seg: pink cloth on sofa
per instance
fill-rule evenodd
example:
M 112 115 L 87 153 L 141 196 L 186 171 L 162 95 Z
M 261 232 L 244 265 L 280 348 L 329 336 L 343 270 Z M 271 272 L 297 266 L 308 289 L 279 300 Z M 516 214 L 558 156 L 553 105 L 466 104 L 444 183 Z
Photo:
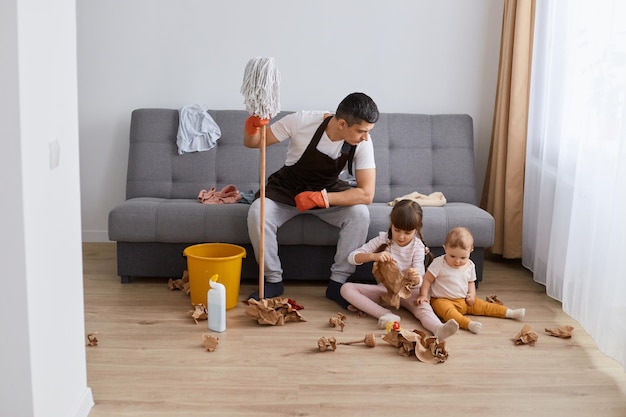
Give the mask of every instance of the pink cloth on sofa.
M 205 190 L 206 189 L 201 190 L 198 196 L 199 201 L 204 204 L 222 204 L 235 203 L 239 201 L 242 197 L 240 193 L 237 188 L 233 185 L 227 185 L 220 191 L 216 191 L 214 186 L 209 191 Z

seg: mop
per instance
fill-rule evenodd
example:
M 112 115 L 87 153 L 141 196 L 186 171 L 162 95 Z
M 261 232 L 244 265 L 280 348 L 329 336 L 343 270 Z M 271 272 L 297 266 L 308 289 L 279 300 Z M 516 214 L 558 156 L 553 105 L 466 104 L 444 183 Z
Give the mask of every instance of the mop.
M 279 92 L 280 76 L 273 58 L 263 57 L 258 57 L 250 60 L 246 66 L 241 91 L 245 99 L 246 109 L 251 115 L 255 115 L 263 119 L 268 119 L 277 114 L 280 110 Z M 261 128 L 260 159 L 260 219 L 259 266 L 259 300 L 264 299 L 264 241 L 265 235 L 264 231 L 265 219 L 265 175 L 266 127 L 264 124 Z

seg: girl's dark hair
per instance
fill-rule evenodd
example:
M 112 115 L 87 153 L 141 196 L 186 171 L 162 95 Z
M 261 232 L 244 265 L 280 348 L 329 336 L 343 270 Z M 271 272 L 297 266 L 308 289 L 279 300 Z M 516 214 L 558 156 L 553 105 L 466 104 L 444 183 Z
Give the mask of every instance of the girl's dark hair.
M 363 93 L 357 92 L 350 94 L 342 100 L 338 106 L 335 116 L 338 118 L 345 119 L 349 127 L 355 124 L 359 124 L 363 121 L 370 123 L 377 123 L 379 116 L 379 111 L 375 102 L 370 97 Z
M 423 213 L 421 206 L 417 203 L 411 200 L 400 200 L 394 205 L 390 215 L 391 225 L 401 230 L 407 231 L 416 230 L 416 233 L 421 240 L 425 243 L 422 233 L 423 221 L 422 223 Z M 428 249 L 427 254 L 428 258 L 427 265 L 431 263 L 433 259 L 432 253 Z M 374 252 L 380 252 L 386 249 L 387 244 L 383 244 Z M 388 239 L 392 240 L 392 228 L 390 227 L 388 231 Z

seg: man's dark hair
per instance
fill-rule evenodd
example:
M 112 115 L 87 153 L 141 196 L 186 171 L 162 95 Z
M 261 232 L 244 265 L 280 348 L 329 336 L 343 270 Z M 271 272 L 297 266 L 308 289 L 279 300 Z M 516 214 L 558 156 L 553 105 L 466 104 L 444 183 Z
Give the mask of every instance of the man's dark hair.
M 379 117 L 379 112 L 376 104 L 370 97 L 363 93 L 356 92 L 350 94 L 342 100 L 338 106 L 336 113 L 336 117 L 346 120 L 349 126 L 355 124 L 359 124 L 363 121 L 370 123 L 376 123 Z

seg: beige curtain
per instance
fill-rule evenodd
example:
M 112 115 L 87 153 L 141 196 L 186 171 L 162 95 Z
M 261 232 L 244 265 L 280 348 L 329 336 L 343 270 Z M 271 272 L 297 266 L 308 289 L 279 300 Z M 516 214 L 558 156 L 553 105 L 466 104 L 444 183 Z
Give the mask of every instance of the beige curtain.
M 495 240 L 490 252 L 511 259 L 522 258 L 522 230 L 527 123 L 534 19 L 535 0 L 505 0 L 497 87 L 490 152 L 481 202 L 481 207 L 493 215 L 495 219 Z

